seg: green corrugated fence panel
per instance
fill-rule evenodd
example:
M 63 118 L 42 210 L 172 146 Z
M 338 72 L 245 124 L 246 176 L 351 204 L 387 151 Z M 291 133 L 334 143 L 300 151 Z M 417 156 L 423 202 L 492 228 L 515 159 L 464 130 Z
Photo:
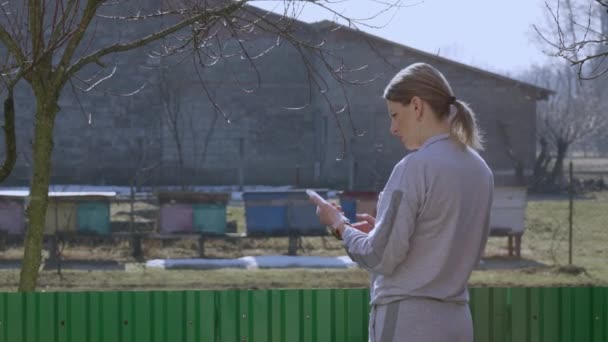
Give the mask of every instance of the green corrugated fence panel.
M 590 291 L 583 288 L 573 288 L 573 301 L 574 307 L 572 311 L 573 313 L 574 340 L 577 341 L 590 341 L 589 333 L 591 327 L 589 318 L 591 312 L 591 308 L 589 298 Z
M 592 310 L 592 330 L 593 342 L 599 342 L 608 341 L 608 291 L 603 291 L 597 288 L 592 288 L 592 301 L 593 305 Z M 606 303 L 603 306 L 602 303 Z
M 492 290 L 490 294 L 491 306 L 489 311 L 491 323 L 491 331 L 492 341 L 499 342 L 506 342 L 509 338 L 509 323 L 509 308 L 507 304 L 507 289 L 501 288 L 497 288 Z
M 25 321 L 24 317 L 25 315 L 25 310 L 24 301 L 25 295 L 21 294 L 10 294 L 6 297 L 5 304 L 6 306 L 4 310 L 5 314 L 5 320 L 2 325 L 5 330 L 4 333 L 4 341 L 19 341 L 24 339 Z
M 543 342 L 552 342 L 550 341 L 560 342 L 560 337 L 559 331 L 557 328 L 560 324 L 560 288 L 548 288 L 542 290 L 541 300 L 542 300 L 543 315 L 541 319 L 542 339 Z
M 261 341 L 271 341 L 271 331 L 270 329 L 272 320 L 271 313 L 270 298 L 271 300 L 270 292 L 266 290 L 258 291 L 248 292 L 249 295 L 248 300 L 248 307 L 249 327 L 251 325 L 252 335 L 250 340 Z
M 164 323 L 166 320 L 167 315 L 166 304 L 166 292 L 153 292 L 150 294 L 151 324 L 150 322 L 151 328 L 150 334 L 151 336 L 150 342 L 160 342 L 166 340 L 167 336 L 166 331 L 166 327 Z
M 303 335 L 301 340 L 305 342 L 310 342 L 315 341 L 313 332 L 315 319 L 314 312 L 315 303 L 314 302 L 314 292 L 310 291 L 303 291 L 303 316 Z
M 238 297 L 239 291 L 235 290 L 227 290 L 219 293 L 219 302 L 218 306 L 219 316 L 219 327 L 218 336 L 220 341 L 237 341 L 240 333 L 239 330 L 239 318 Z
M 529 323 L 530 318 L 529 311 L 529 289 L 525 288 L 514 288 L 511 292 L 510 301 L 511 311 L 510 313 L 511 327 L 517 327 L 517 329 L 511 329 L 511 341 L 529 341 Z
M 560 341 L 572 341 L 574 336 L 573 337 L 573 332 L 572 321 L 573 313 L 572 306 L 573 308 L 572 292 L 570 288 L 565 288 L 560 291 L 559 301 L 560 305 L 560 326 L 559 324 Z
M 334 340 L 332 332 L 333 323 L 332 306 L 332 302 L 333 294 L 332 290 L 319 290 L 312 292 L 314 299 L 314 305 L 312 314 L 314 318 L 313 323 L 314 323 L 313 330 L 313 341 L 330 341 Z
M 36 335 L 38 319 L 39 319 L 39 315 L 36 314 L 30 319 L 25 320 L 25 340 L 33 340 L 38 338 Z M 25 297 L 25 306 L 26 312 L 31 312 L 38 313 L 37 302 L 37 297 L 33 296 Z
M 269 297 L 270 299 L 270 308 L 271 312 L 269 326 L 270 324 L 270 335 L 271 339 L 268 341 L 281 341 L 283 337 L 284 323 L 285 321 L 281 303 L 281 290 L 271 290 Z
M 199 291 L 28 293 L 0 293 L 0 342 L 133 342 L 186 342 L 203 341 L 220 342 L 229 341 L 268 342 L 367 341 L 369 306 L 369 291 L 365 289 L 317 289 L 311 290 L 247 290 Z M 608 342 L 608 288 L 472 288 L 470 305 L 474 324 L 476 342 L 560 342 L 581 341 Z
M 491 341 L 491 328 L 490 311 L 492 302 L 491 301 L 490 293 L 491 289 L 487 288 L 480 288 L 475 291 L 472 291 L 471 296 L 472 299 L 470 304 L 474 325 L 475 341 Z
M 529 294 L 530 302 L 529 307 L 531 319 L 529 323 L 530 323 L 530 342 L 539 342 L 541 337 L 540 321 L 542 313 L 541 312 L 540 302 L 541 300 L 541 289 L 535 288 L 529 289 Z
M 41 340 L 40 336 L 45 336 L 45 341 L 54 342 L 58 340 L 57 310 L 56 300 L 57 296 L 56 295 L 34 294 L 38 299 L 37 323 L 38 330 L 36 335 L 38 340 Z
M 302 323 L 300 317 L 300 313 L 302 309 L 301 292 L 300 290 L 284 290 L 282 293 L 282 303 L 284 322 L 284 332 L 282 341 L 301 341 L 302 329 Z
M 332 303 L 332 311 L 334 325 L 333 328 L 333 336 L 337 342 L 348 342 L 346 335 L 346 325 L 348 318 L 349 313 L 346 310 L 346 305 L 345 292 L 341 290 L 336 290 L 334 293 L 334 297 Z

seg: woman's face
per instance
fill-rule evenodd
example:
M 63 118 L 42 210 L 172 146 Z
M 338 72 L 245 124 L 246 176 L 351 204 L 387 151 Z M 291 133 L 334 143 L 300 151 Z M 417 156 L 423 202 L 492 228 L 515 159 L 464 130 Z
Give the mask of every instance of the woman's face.
M 421 115 L 421 103 L 419 98 L 414 97 L 407 106 L 397 102 L 387 100 L 388 110 L 391 122 L 390 129 L 391 134 L 395 135 L 408 150 L 413 150 L 419 148 L 420 144 L 418 140 L 418 134 Z

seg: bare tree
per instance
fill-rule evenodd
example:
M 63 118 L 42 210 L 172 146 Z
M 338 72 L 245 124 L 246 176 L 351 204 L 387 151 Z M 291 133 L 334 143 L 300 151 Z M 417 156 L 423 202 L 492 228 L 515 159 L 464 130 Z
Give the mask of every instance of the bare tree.
M 517 152 L 514 146 L 512 137 L 509 133 L 509 130 L 505 122 L 499 119 L 496 123 L 499 136 L 503 143 L 504 151 L 511 162 L 513 167 L 516 182 L 521 185 L 525 185 L 526 181 L 524 173 L 524 167 L 525 169 L 524 160 L 522 154 Z
M 159 71 L 159 78 L 158 89 L 163 108 L 163 120 L 168 126 L 169 132 L 174 144 L 177 155 L 177 167 L 178 177 L 181 189 L 185 191 L 186 187 L 184 180 L 184 150 L 182 146 L 183 144 L 183 125 L 184 116 L 181 110 L 181 99 L 179 95 L 179 89 L 175 89 L 175 83 L 168 79 L 166 70 L 163 69 Z
M 162 115 L 163 119 L 162 122 L 167 125 L 168 133 L 172 142 L 175 146 L 175 151 L 177 155 L 177 170 L 180 188 L 183 192 L 188 189 L 186 182 L 186 177 L 185 160 L 189 159 L 189 164 L 191 169 L 198 169 L 205 161 L 211 139 L 221 115 L 217 110 L 213 112 L 211 119 L 199 116 L 192 115 L 188 113 L 182 108 L 183 94 L 186 87 L 180 85 L 180 81 L 170 76 L 166 69 L 159 70 L 159 79 L 158 88 L 163 110 Z M 222 91 L 223 79 L 214 83 L 214 87 L 208 89 L 209 93 L 209 97 L 213 99 L 217 98 L 218 91 Z M 201 134 L 202 123 L 209 123 L 205 127 L 205 133 Z M 191 152 L 187 149 L 191 147 Z
M 533 187 L 540 190 L 561 189 L 564 180 L 563 169 L 564 160 L 571 145 L 605 128 L 608 123 L 608 116 L 601 110 L 600 97 L 597 89 L 593 83 L 582 83 L 578 78 L 577 73 L 564 63 L 556 66 L 547 66 L 534 68 L 530 73 L 529 77 L 532 82 L 542 87 L 554 90 L 555 94 L 545 102 L 538 103 L 537 130 L 541 149 L 536 161 L 534 172 Z
M 608 73 L 608 64 L 606 60 L 608 56 L 608 1 L 604 0 L 554 0 L 545 2 L 547 13 L 547 23 L 533 26 L 546 48 L 545 52 L 551 56 L 559 57 L 576 67 L 578 78 L 586 80 L 593 79 Z
M 84 92 L 97 89 L 117 72 L 117 65 L 111 65 L 121 53 L 149 46 L 158 58 L 184 56 L 198 68 L 210 68 L 219 60 L 233 57 L 247 60 L 256 74 L 260 74 L 255 61 L 280 44 L 289 44 L 299 53 L 300 61 L 308 71 L 307 83 L 325 98 L 329 107 L 334 108 L 326 93 L 331 80 L 340 85 L 357 84 L 344 76 L 353 69 L 336 61 L 320 40 L 310 39 L 300 32 L 300 22 L 295 19 L 304 6 L 315 6 L 326 11 L 352 27 L 367 25 L 374 16 L 361 19 L 348 17 L 334 7 L 334 0 L 284 0 L 280 2 L 282 14 L 276 15 L 252 6 L 257 0 L 157 0 L 153 1 L 121 0 L 115 1 L 93 0 L 17 0 L 0 3 L 0 58 L 4 90 L 11 105 L 14 86 L 23 80 L 33 91 L 35 102 L 32 154 L 32 174 L 27 218 L 29 225 L 27 232 L 19 287 L 19 291 L 32 291 L 36 288 L 42 243 L 43 226 L 47 207 L 53 145 L 53 129 L 59 110 L 58 99 L 68 84 Z M 244 42 L 256 32 L 274 37 L 273 42 L 263 51 L 249 49 Z M 117 26 L 129 29 L 133 36 L 126 34 L 119 41 L 104 39 L 103 30 Z M 371 7 L 382 13 L 400 6 L 401 0 L 378 1 L 368 0 Z M 200 79 L 206 95 L 217 111 L 228 121 L 228 115 L 214 102 L 201 74 Z M 10 125 L 10 111 L 5 111 L 5 129 L 14 131 L 14 125 Z M 15 132 L 9 132 L 6 136 L 8 149 L 12 150 L 11 139 Z M 9 151 L 6 163 L 10 170 L 13 153 Z M 332 110 L 336 120 L 341 112 L 350 113 L 346 110 Z M 226 49 L 226 41 L 231 41 L 236 48 Z

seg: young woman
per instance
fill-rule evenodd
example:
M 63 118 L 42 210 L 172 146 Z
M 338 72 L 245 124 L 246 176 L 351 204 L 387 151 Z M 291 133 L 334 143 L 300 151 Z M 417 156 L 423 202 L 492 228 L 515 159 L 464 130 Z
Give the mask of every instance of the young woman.
M 375 342 L 405 342 L 432 341 L 473 342 L 473 327 L 469 308 L 467 282 L 485 247 L 489 230 L 489 219 L 493 193 L 493 175 L 485 162 L 476 151 L 483 147 L 473 111 L 463 102 L 456 98 L 448 82 L 440 72 L 429 64 L 416 63 L 400 71 L 389 83 L 384 93 L 391 122 L 390 131 L 410 152 L 395 166 L 379 200 L 377 218 L 367 217 L 367 223 L 357 223 L 352 226 L 338 219 L 338 209 L 330 204 L 320 204 L 317 211 L 321 222 L 333 227 L 342 238 L 346 250 L 350 257 L 371 274 L 371 310 L 369 324 L 369 340 Z M 370 224 L 374 227 L 367 233 L 361 227 Z

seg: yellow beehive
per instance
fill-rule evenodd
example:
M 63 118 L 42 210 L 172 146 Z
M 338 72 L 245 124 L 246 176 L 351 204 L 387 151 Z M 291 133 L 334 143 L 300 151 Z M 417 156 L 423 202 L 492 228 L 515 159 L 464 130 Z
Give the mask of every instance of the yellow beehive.
M 72 201 L 58 200 L 50 197 L 45 220 L 45 228 L 44 230 L 45 234 L 53 234 L 57 232 L 75 232 L 77 225 L 77 203 Z

